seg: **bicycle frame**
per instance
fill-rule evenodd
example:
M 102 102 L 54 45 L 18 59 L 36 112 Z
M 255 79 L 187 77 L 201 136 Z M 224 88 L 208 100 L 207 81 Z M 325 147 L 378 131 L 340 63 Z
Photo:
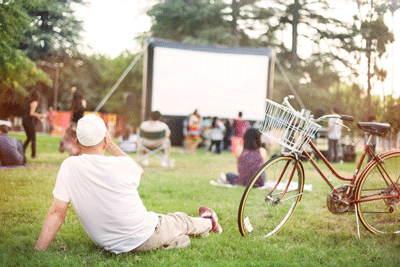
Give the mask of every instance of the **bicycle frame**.
M 334 175 L 338 179 L 350 182 L 349 189 L 358 187 L 358 177 L 362 177 L 364 173 L 368 166 L 377 162 L 380 172 L 383 178 L 387 184 L 395 184 L 385 170 L 381 163 L 379 155 L 375 154 L 368 144 L 370 140 L 368 140 L 360 159 L 358 163 L 355 171 L 352 177 L 345 177 L 339 174 L 312 141 L 312 140 L 309 136 L 303 141 L 308 143 L 314 152 L 321 158 L 324 163 Z M 310 162 L 314 168 L 319 174 L 327 184 L 335 193 L 339 194 L 339 193 L 318 165 L 307 151 L 303 149 L 302 155 L 306 157 Z M 344 197 L 349 200 L 349 204 L 354 204 L 360 202 L 377 200 L 382 199 L 387 199 L 392 198 L 397 196 L 387 196 L 374 198 L 370 198 L 366 200 L 354 200 L 354 194 L 355 190 L 348 190 Z M 364 161 L 367 154 L 371 155 L 372 159 L 363 169 L 361 173 L 359 173 L 361 167 Z M 396 186 L 395 188 L 400 196 L 400 189 Z

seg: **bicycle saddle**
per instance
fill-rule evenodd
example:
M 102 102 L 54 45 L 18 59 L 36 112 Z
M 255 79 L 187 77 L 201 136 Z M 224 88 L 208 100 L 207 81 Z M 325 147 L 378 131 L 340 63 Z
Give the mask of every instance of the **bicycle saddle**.
M 362 129 L 364 131 L 373 134 L 371 135 L 381 136 L 385 136 L 390 130 L 390 124 L 386 123 L 367 122 L 358 122 L 357 124 L 358 128 Z

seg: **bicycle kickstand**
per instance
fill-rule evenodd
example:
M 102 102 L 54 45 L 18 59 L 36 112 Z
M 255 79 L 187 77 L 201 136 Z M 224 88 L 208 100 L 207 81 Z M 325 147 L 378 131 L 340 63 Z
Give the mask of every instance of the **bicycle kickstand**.
M 356 204 L 354 204 L 356 218 L 357 228 L 358 238 L 360 238 L 359 221 L 358 218 L 358 214 L 356 206 Z

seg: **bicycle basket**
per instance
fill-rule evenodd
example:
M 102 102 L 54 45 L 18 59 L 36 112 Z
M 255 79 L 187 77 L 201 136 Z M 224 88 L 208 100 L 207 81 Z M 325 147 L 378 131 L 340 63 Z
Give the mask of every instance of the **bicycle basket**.
M 305 116 L 301 113 L 290 109 L 284 106 L 267 99 L 266 100 L 266 106 L 265 119 L 260 127 L 260 131 L 292 152 L 302 152 L 302 147 L 309 142 L 306 137 L 314 138 L 317 131 L 321 126 L 314 122 L 309 118 Z

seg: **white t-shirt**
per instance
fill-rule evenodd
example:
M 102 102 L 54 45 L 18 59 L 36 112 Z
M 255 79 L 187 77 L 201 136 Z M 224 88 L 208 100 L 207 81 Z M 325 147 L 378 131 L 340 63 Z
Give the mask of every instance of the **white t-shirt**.
M 222 140 L 224 137 L 225 126 L 221 121 L 217 121 L 217 127 L 215 128 L 211 128 L 210 139 L 213 140 Z
M 68 157 L 62 164 L 58 173 L 56 184 L 53 193 L 54 197 L 65 202 L 71 202 L 77 216 L 86 232 L 95 244 L 117 254 L 130 251 L 145 242 L 153 233 L 158 222 L 158 215 L 152 212 L 148 212 L 142 202 L 137 190 L 140 182 L 141 171 L 131 157 L 119 157 L 83 154 L 85 155 Z
M 164 144 L 164 142 L 168 142 L 169 138 L 167 137 L 169 136 L 171 132 L 167 124 L 163 122 L 159 121 L 145 121 L 141 123 L 140 128 L 142 130 L 148 132 L 157 132 L 165 130 L 167 138 L 164 139 L 166 140 L 152 140 L 144 138 L 142 138 L 142 142 L 144 146 L 153 147 L 158 147 Z
M 339 140 L 341 136 L 341 129 L 343 127 L 336 123 L 337 122 L 341 124 L 343 124 L 343 121 L 340 119 L 334 118 L 330 118 L 328 121 L 328 125 L 333 127 L 332 128 L 331 130 L 328 134 L 328 139 Z

